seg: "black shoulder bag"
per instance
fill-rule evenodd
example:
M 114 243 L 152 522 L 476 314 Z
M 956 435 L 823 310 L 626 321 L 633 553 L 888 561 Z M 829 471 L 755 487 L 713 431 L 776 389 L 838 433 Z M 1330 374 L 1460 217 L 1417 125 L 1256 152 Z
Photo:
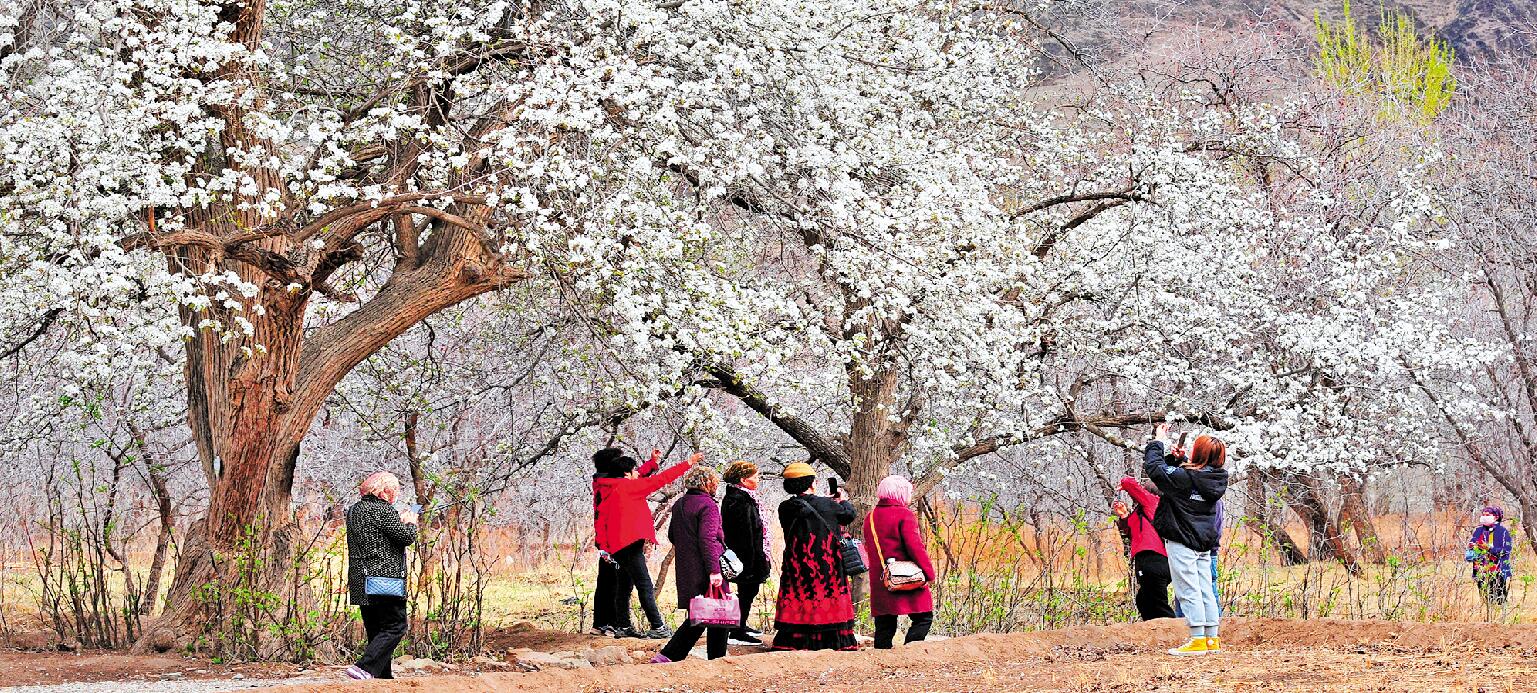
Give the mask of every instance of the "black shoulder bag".
M 865 563 L 861 546 L 862 542 L 848 535 L 835 525 L 830 525 L 811 503 L 802 498 L 798 498 L 818 520 L 822 524 L 828 527 L 831 534 L 839 540 L 840 566 L 845 576 L 852 577 L 868 572 L 868 568 Z

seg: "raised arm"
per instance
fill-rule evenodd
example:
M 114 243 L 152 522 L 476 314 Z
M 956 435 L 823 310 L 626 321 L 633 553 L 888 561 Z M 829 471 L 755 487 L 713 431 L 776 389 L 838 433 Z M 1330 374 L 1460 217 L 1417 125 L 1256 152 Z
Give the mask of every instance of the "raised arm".
M 1164 461 L 1165 453 L 1164 443 L 1160 440 L 1154 440 L 1148 443 L 1144 453 L 1144 472 L 1164 494 L 1177 493 L 1181 491 L 1180 480 L 1184 478 L 1186 473 L 1183 469 L 1167 466 Z M 1185 486 L 1188 486 L 1188 479 L 1185 479 Z
M 631 480 L 625 486 L 633 493 L 640 496 L 646 496 L 678 479 L 703 457 L 700 453 L 695 453 L 683 462 L 668 468 L 649 477 Z
M 639 478 L 649 477 L 656 473 L 660 467 L 661 451 L 654 449 L 649 457 L 637 470 Z
M 839 525 L 846 525 L 854 521 L 857 515 L 856 511 L 849 501 L 845 500 L 836 502 L 836 510 L 835 515 Z
M 1131 477 L 1125 477 L 1120 480 L 1120 488 L 1130 495 L 1134 501 L 1144 508 L 1153 508 L 1158 502 L 1158 497 L 1149 492 L 1135 479 Z

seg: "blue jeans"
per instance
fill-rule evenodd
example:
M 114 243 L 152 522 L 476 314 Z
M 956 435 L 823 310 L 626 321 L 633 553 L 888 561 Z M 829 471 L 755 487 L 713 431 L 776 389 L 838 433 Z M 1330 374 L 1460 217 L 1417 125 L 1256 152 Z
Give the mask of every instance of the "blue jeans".
M 1212 571 L 1212 551 L 1195 551 L 1177 542 L 1166 541 L 1175 598 L 1189 626 L 1219 626 L 1220 613 L 1217 604 L 1214 583 L 1210 578 Z
M 1219 573 L 1218 562 L 1218 551 L 1215 550 L 1210 552 L 1211 568 L 1211 576 L 1213 593 L 1217 600 L 1219 617 L 1221 612 L 1220 601 L 1220 592 L 1218 588 L 1218 577 Z M 1179 617 L 1183 617 L 1183 612 L 1179 604 L 1177 598 L 1174 603 L 1174 608 L 1175 616 Z

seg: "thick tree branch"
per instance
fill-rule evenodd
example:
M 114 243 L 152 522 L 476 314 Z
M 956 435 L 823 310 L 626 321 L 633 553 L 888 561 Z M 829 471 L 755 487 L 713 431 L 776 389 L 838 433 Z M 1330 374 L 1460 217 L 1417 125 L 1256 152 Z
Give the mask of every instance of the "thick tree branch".
M 923 473 L 915 484 L 914 498 L 922 497 L 933 490 L 949 471 L 963 463 L 980 456 L 997 452 L 1007 447 L 1042 439 L 1058 434 L 1082 431 L 1087 431 L 1119 447 L 1135 451 L 1140 449 L 1134 444 L 1109 431 L 1113 429 L 1121 429 L 1167 422 L 1171 412 L 1165 411 L 1123 413 L 1102 413 L 1085 417 L 1066 413 L 1039 426 L 1022 436 L 993 435 L 982 438 L 971 444 L 954 448 L 954 456 L 948 460 L 935 464 Z M 1229 430 L 1233 425 L 1216 414 L 1203 414 L 1192 419 L 1185 417 L 1181 419 L 1217 430 Z
M 814 460 L 821 460 L 842 478 L 849 479 L 851 464 L 850 459 L 845 449 L 832 437 L 827 435 L 802 418 L 786 412 L 771 403 L 765 394 L 744 382 L 737 372 L 725 365 L 708 365 L 704 370 L 716 380 L 712 386 L 736 397 L 750 408 L 764 417 L 806 449 Z

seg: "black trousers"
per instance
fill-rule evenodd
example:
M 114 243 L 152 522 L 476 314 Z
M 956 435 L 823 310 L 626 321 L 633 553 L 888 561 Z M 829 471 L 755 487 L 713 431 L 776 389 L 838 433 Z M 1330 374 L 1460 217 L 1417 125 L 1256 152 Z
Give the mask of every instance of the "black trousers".
M 703 634 L 706 638 L 707 659 L 716 659 L 727 655 L 728 628 L 709 628 L 696 624 L 691 620 L 686 620 L 675 632 L 673 636 L 659 653 L 674 663 L 684 660 Z
M 898 624 L 898 615 L 878 615 L 873 617 L 875 625 L 874 638 L 874 648 L 879 649 L 891 649 Z M 903 643 L 919 642 L 925 640 L 932 624 L 932 611 L 909 614 L 911 623 Z
M 616 612 L 616 588 L 618 580 L 618 567 L 608 560 L 600 558 L 593 602 L 593 617 L 592 624 L 593 628 L 615 627 L 619 624 Z M 628 603 L 624 607 L 628 610 Z
M 643 610 L 652 628 L 659 628 L 665 625 L 656 604 L 654 584 L 649 573 L 644 552 L 644 541 L 638 541 L 612 554 L 618 564 L 614 597 L 616 627 L 631 627 L 630 600 L 632 591 L 637 592 Z
M 741 607 L 741 619 L 735 633 L 745 633 L 752 604 L 760 592 L 762 586 L 762 582 L 747 582 L 745 583 L 736 583 L 736 593 Z
M 1482 575 L 1475 579 L 1486 602 L 1496 605 L 1503 605 L 1507 603 L 1508 597 L 1509 578 L 1497 573 L 1490 575 Z
M 1141 618 L 1145 620 L 1160 618 L 1172 618 L 1177 615 L 1169 602 L 1169 587 L 1172 579 L 1167 558 L 1153 551 L 1140 551 L 1133 558 L 1133 565 L 1136 572 L 1138 587 L 1135 597 L 1135 603 Z
M 376 678 L 393 679 L 391 668 L 393 652 L 407 631 L 407 613 L 405 599 L 394 597 L 369 596 L 370 604 L 359 607 L 367 638 L 363 652 L 356 665 Z

